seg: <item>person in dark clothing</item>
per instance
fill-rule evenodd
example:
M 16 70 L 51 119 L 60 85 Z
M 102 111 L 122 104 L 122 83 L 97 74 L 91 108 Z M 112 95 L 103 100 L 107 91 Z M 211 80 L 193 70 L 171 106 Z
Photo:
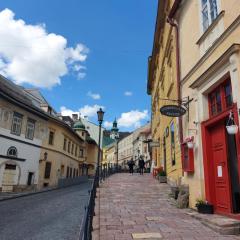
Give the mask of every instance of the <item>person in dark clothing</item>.
M 143 175 L 145 164 L 145 162 L 143 158 L 141 157 L 143 156 L 140 156 L 138 164 L 139 165 L 139 169 L 140 175 Z
M 132 158 L 128 163 L 129 171 L 129 173 L 133 175 L 133 168 L 135 164 Z

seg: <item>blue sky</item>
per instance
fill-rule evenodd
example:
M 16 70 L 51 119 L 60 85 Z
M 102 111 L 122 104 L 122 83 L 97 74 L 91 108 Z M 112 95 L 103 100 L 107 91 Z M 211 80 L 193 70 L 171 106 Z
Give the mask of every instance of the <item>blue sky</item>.
M 103 106 L 106 112 L 105 117 L 105 126 L 109 127 L 115 117 L 119 120 L 120 130 L 130 130 L 149 120 L 150 98 L 146 93 L 147 73 L 147 57 L 151 55 L 156 14 L 157 0 L 100 0 L 70 0 L 66 1 L 52 0 L 26 0 L 22 1 L 10 0 L 1 0 L 0 5 L 0 56 L 0 72 L 13 81 L 26 87 L 37 87 L 56 110 L 69 114 L 80 111 L 82 115 L 87 114 L 91 120 L 95 122 L 94 112 L 99 106 Z

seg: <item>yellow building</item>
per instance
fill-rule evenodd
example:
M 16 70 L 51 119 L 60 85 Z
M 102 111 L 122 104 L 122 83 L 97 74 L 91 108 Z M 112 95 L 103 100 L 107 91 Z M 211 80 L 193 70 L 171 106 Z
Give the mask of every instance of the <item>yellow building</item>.
M 150 96 L 151 94 L 152 120 L 152 124 L 151 128 L 152 132 L 152 138 L 154 142 L 160 142 L 160 148 L 153 148 L 152 158 L 156 162 L 158 167 L 162 166 L 166 171 L 168 178 L 168 182 L 174 185 L 179 185 L 182 175 L 181 152 L 180 145 L 181 141 L 179 133 L 179 122 L 177 118 L 168 117 L 160 114 L 160 108 L 165 105 L 170 104 L 179 104 L 175 101 L 170 101 L 180 99 L 178 92 L 178 85 L 176 80 L 177 74 L 176 49 L 176 33 L 174 28 L 167 22 L 167 18 L 174 1 L 159 1 L 157 17 L 156 22 L 152 55 L 149 59 L 148 87 L 147 91 Z
M 192 0 L 184 1 L 176 0 L 171 11 L 171 17 L 179 31 L 178 40 L 175 45 L 179 47 L 181 91 L 183 97 L 193 99 L 189 106 L 189 113 L 183 117 L 183 139 L 191 138 L 194 139 L 192 152 L 191 156 L 185 155 L 183 164 L 184 174 L 183 183 L 189 185 L 190 195 L 190 207 L 194 207 L 198 197 L 212 204 L 215 212 L 223 214 L 236 214 L 240 212 L 240 194 L 239 171 L 240 167 L 239 160 L 239 131 L 230 133 L 229 126 L 233 124 L 233 127 L 239 127 L 240 87 L 240 58 L 239 54 L 240 48 L 240 6 L 238 0 L 210 0 L 198 1 Z
M 48 124 L 48 131 L 46 136 L 43 141 L 42 146 L 41 156 L 39 166 L 39 188 L 46 187 L 50 187 L 57 186 L 59 178 L 73 178 L 81 175 L 82 171 L 81 167 L 82 163 L 86 162 L 87 158 L 86 145 L 86 131 L 79 126 L 77 122 L 74 126 L 74 130 L 67 124 L 58 118 L 53 116 L 49 115 Z

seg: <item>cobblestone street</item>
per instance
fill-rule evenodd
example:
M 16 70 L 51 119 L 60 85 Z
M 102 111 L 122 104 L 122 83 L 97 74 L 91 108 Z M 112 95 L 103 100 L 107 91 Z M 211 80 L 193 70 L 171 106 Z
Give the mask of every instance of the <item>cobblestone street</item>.
M 126 174 L 115 174 L 108 179 L 101 185 L 100 192 L 100 198 L 96 198 L 96 208 L 98 208 L 100 201 L 100 217 L 96 209 L 97 215 L 94 220 L 94 239 L 98 239 L 100 233 L 100 240 L 146 239 L 168 239 L 179 240 L 177 239 L 208 240 L 212 239 L 227 240 L 240 239 L 238 236 L 224 236 L 217 233 L 205 226 L 199 221 L 187 215 L 185 210 L 177 209 L 171 202 L 168 195 L 170 190 L 167 184 L 160 184 L 148 174 L 141 176 L 137 174 L 132 175 Z M 100 230 L 98 230 L 99 220 L 100 218 Z

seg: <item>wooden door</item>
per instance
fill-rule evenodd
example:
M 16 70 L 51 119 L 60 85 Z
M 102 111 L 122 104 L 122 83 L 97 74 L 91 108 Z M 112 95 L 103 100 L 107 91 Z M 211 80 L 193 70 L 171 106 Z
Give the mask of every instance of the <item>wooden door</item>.
M 6 163 L 5 168 L 3 175 L 2 186 L 2 191 L 5 192 L 11 192 L 13 191 L 13 187 L 15 183 L 16 167 L 16 165 L 13 165 L 7 164 Z
M 232 212 L 231 190 L 230 185 L 231 187 L 228 166 L 228 156 L 227 152 L 226 133 L 225 126 L 222 122 L 210 129 L 211 142 L 212 162 L 214 171 L 214 175 L 215 195 L 215 210 L 220 213 L 228 213 Z

